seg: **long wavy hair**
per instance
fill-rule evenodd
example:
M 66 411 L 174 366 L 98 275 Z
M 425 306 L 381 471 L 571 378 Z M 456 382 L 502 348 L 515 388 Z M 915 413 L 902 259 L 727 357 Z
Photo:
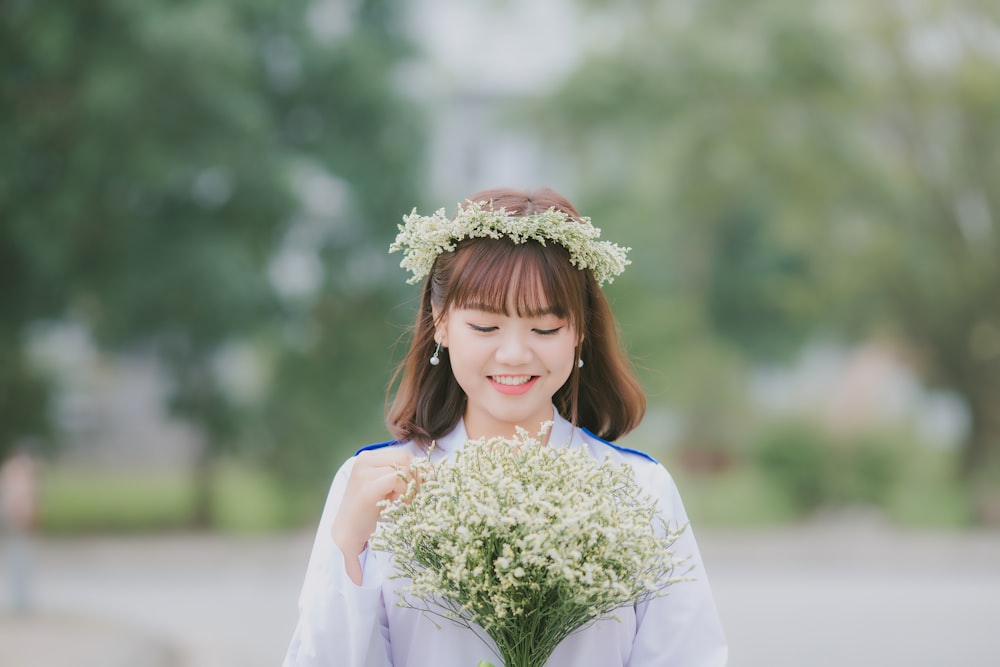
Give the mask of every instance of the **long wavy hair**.
M 644 416 L 647 401 L 620 340 L 618 327 L 605 296 L 590 270 L 579 270 L 570 263 L 567 249 L 555 244 L 542 245 L 532 240 L 518 245 L 507 239 L 476 238 L 461 241 L 453 252 L 441 253 L 426 279 L 408 353 L 397 368 L 387 391 L 387 426 L 396 439 L 416 441 L 423 446 L 451 431 L 465 412 L 466 396 L 449 369 L 447 350 L 442 348 L 438 367 L 427 363 L 435 348 L 435 313 L 446 314 L 451 307 L 474 307 L 530 317 L 547 310 L 568 319 L 581 339 L 575 355 L 586 362 L 581 369 L 575 363 L 570 376 L 552 398 L 557 410 L 565 419 L 607 440 L 614 440 L 634 429 Z M 531 193 L 506 188 L 478 192 L 468 199 L 501 207 L 514 216 L 542 213 L 552 207 L 577 219 L 581 215 L 567 199 L 548 188 Z

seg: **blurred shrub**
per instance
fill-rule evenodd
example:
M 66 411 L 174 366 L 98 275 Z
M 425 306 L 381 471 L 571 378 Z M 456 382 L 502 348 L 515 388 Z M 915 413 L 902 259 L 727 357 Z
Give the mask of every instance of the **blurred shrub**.
M 787 423 L 767 430 L 752 444 L 751 453 L 754 462 L 762 471 L 766 479 L 786 495 L 803 512 L 815 510 L 830 497 L 832 460 L 829 444 L 815 428 L 805 423 Z
M 869 433 L 849 438 L 835 438 L 816 425 L 803 421 L 790 421 L 769 426 L 760 433 L 751 446 L 751 460 L 767 480 L 792 501 L 803 515 L 824 506 L 864 505 L 886 507 L 903 470 L 903 448 L 892 438 L 883 434 Z
M 720 471 L 701 474 L 692 474 L 679 463 L 675 466 L 668 462 L 669 468 L 684 471 L 675 477 L 691 521 L 698 526 L 732 527 L 763 526 L 785 523 L 796 519 L 800 513 L 795 503 L 775 485 L 770 482 L 758 468 L 745 465 L 734 466 Z
M 835 442 L 832 448 L 835 455 L 835 466 L 832 472 L 836 475 L 830 500 L 846 504 L 864 504 L 878 506 L 885 506 L 902 471 L 901 451 L 893 442 L 872 434 L 867 434 L 846 442 Z

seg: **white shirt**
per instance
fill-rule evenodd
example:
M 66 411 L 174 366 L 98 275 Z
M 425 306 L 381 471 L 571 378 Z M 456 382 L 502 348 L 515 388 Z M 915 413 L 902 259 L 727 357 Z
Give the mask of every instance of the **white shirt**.
M 398 605 L 397 589 L 405 584 L 402 580 L 386 578 L 392 567 L 387 553 L 366 550 L 359 557 L 364 573 L 360 587 L 347 576 L 342 553 L 332 540 L 331 529 L 355 459 L 351 458 L 336 474 L 322 515 L 299 602 L 300 616 L 283 667 L 474 667 L 483 659 L 499 667 L 501 662 L 482 639 L 468 629 Z M 689 556 L 695 581 L 672 584 L 667 596 L 615 611 L 620 621 L 601 621 L 564 639 L 547 662 L 547 667 L 725 667 L 728 649 L 694 535 L 689 525 L 674 545 L 676 555 Z M 675 485 L 666 468 L 645 455 L 612 445 L 569 423 L 556 413 L 549 439 L 550 446 L 586 448 L 597 461 L 609 455 L 617 462 L 633 466 L 641 487 L 658 499 L 661 511 L 674 527 L 687 524 L 688 519 Z M 452 432 L 437 441 L 431 457 L 436 464 L 463 446 L 468 437 L 461 421 Z M 425 454 L 414 442 L 384 444 L 406 449 L 416 457 Z

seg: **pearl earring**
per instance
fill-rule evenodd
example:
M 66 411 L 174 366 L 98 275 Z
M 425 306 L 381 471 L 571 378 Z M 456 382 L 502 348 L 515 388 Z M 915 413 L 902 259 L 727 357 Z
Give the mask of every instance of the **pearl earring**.
M 429 360 L 430 365 L 435 366 L 439 365 L 440 361 L 439 357 L 439 353 L 441 349 L 441 343 L 438 341 L 436 347 L 432 355 Z
M 584 362 L 582 358 L 579 358 L 577 364 L 578 368 L 583 368 L 584 364 Z

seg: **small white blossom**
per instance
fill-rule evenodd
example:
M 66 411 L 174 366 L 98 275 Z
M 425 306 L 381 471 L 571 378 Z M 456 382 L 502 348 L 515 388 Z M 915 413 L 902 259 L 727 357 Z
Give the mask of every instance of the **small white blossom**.
M 656 500 L 641 490 L 631 467 L 610 461 L 596 462 L 585 450 L 548 447 L 522 430 L 515 439 L 494 438 L 469 441 L 454 457 L 435 468 L 425 459 L 416 464 L 422 481 L 416 492 L 385 506 L 371 547 L 393 553 L 394 577 L 410 580 L 400 590 L 401 604 L 440 615 L 466 627 L 479 626 L 494 639 L 506 666 L 541 665 L 562 638 L 598 620 L 614 618 L 614 610 L 665 595 L 669 586 L 685 579 L 675 573 L 685 560 L 674 555 L 671 547 L 684 527 L 672 530 L 657 512 Z M 535 646 L 535 657 L 517 656 L 518 646 Z
M 405 223 L 399 226 L 399 233 L 388 252 L 402 251 L 405 255 L 399 266 L 414 273 L 407 283 L 414 284 L 429 274 L 436 258 L 443 252 L 455 251 L 458 241 L 473 238 L 508 238 L 517 245 L 532 239 L 545 246 L 548 241 L 563 246 L 569 253 L 571 263 L 578 269 L 590 269 L 598 283 L 611 282 L 632 262 L 625 257 L 631 249 L 606 241 L 599 241 L 601 230 L 593 226 L 587 217 L 575 218 L 553 208 L 541 214 L 522 216 L 509 216 L 503 207 L 494 209 L 489 203 L 466 201 L 464 205 L 459 205 L 455 218 L 449 218 L 443 208 L 428 216 L 421 216 L 414 210 L 403 218 Z

